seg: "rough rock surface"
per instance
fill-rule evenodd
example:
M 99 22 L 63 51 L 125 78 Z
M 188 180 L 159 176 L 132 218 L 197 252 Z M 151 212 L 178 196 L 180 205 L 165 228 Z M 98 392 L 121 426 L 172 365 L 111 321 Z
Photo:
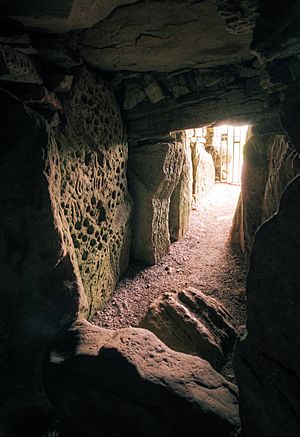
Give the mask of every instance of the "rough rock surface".
M 268 96 L 266 92 L 261 86 L 260 72 L 252 61 L 242 63 L 211 68 L 186 70 L 170 73 L 154 73 L 136 74 L 133 78 L 133 73 L 118 76 L 124 88 L 127 105 L 124 112 L 124 116 L 127 124 L 129 139 L 133 141 L 148 138 L 152 139 L 167 134 L 171 131 L 182 130 L 207 125 L 219 120 L 232 124 L 238 123 L 252 124 L 258 121 L 263 115 L 267 102 Z M 150 83 L 155 89 L 159 98 L 154 104 L 145 91 Z M 118 93 L 122 93 L 122 87 L 116 85 Z
M 239 242 L 240 247 L 247 258 L 249 257 L 252 247 L 255 232 L 262 222 L 263 205 L 263 201 L 268 173 L 268 164 L 269 166 L 268 153 L 270 144 L 268 135 L 252 135 L 244 145 L 243 154 L 242 182 L 240 199 L 238 203 L 231 231 L 231 241 L 235 243 Z
M 128 175 L 130 192 L 133 198 L 134 210 L 132 226 L 132 242 L 131 253 L 134 258 L 147 264 L 152 265 L 156 263 L 165 255 L 169 252 L 170 245 L 169 224 L 169 210 L 171 194 L 178 183 L 182 167 L 183 148 L 181 143 L 174 142 L 172 143 L 162 143 L 146 145 L 129 151 L 129 171 Z
M 258 13 L 258 8 L 260 3 L 259 0 L 243 0 L 239 1 L 217 0 L 213 0 L 218 9 L 219 15 L 225 20 L 226 28 L 231 34 L 251 33 L 255 27 L 255 24 Z
M 55 0 L 47 3 L 36 1 L 29 1 L 25 3 L 21 3 L 17 0 L 4 1 L 1 7 L 1 13 L 7 15 L 12 16 L 26 25 L 35 28 L 57 33 L 65 33 L 77 29 L 85 29 L 90 27 L 109 16 L 114 9 L 120 6 L 135 2 L 140 0 L 103 0 L 99 1 L 89 0 Z
M 240 409 L 244 436 L 271 436 L 275 435 L 296 436 L 300 434 L 300 425 L 299 412 L 300 408 L 299 339 L 300 322 L 299 315 L 300 308 L 299 291 L 300 272 L 299 268 L 300 240 L 299 222 L 300 218 L 299 200 L 300 194 L 300 177 L 298 176 L 287 187 L 281 199 L 278 213 L 262 225 L 257 232 L 251 257 L 247 288 L 247 306 L 248 310 L 247 331 L 237 346 L 235 354 L 235 372 L 238 380 L 240 399 Z
M 202 196 L 206 194 L 213 186 L 215 182 L 215 168 L 213 160 L 212 155 L 205 150 L 204 145 L 198 142 L 190 144 L 191 150 L 193 173 L 193 198 L 196 203 L 200 200 Z
M 182 145 L 184 153 L 183 157 L 181 174 L 180 175 L 179 181 L 171 196 L 169 214 L 169 226 L 170 238 L 172 242 L 177 241 L 185 235 L 189 225 L 190 214 L 192 201 L 192 167 L 190 147 L 184 141 Z
M 126 177 L 127 145 L 124 138 L 124 130 L 119 111 L 113 94 L 102 79 L 84 69 L 77 77 L 70 94 L 64 95 L 60 116 L 56 113 L 58 119 L 56 128 L 51 128 L 43 117 L 27 108 L 9 93 L 1 91 L 0 121 L 3 141 L 6 146 L 1 149 L 1 202 L 5 213 L 1 215 L 1 247 L 0 254 L 1 286 L 1 342 L 4 346 L 1 355 L 1 384 L 2 390 L 1 399 L 0 432 L 9 432 L 11 426 L 26 426 L 27 421 L 33 423 L 32 414 L 43 417 L 43 409 L 48 409 L 39 378 L 41 362 L 50 342 L 62 325 L 75 318 L 79 314 L 89 315 L 101 306 L 114 289 L 117 280 L 127 267 L 130 243 L 129 220 L 131 205 L 128 195 Z
M 263 204 L 262 221 L 266 220 L 270 217 L 277 211 L 282 194 L 287 185 L 294 177 L 300 173 L 300 155 L 290 143 L 284 135 L 276 135 L 273 140 L 269 150 L 269 172 L 264 194 Z
M 36 67 L 32 59 L 25 54 L 21 53 L 12 47 L 8 45 L 0 45 L 0 80 L 20 82 L 30 83 L 35 84 L 41 84 L 42 80 Z
M 198 356 L 210 362 L 213 367 L 219 370 L 224 363 L 224 356 L 232 351 L 237 334 L 232 324 L 232 318 L 220 302 L 198 290 L 191 288 L 175 293 L 164 293 L 156 300 L 151 304 L 141 326 L 151 331 L 156 335 L 166 344 L 171 348 L 178 351 Z
M 53 155 L 55 140 L 42 117 L 28 109 L 18 100 L 1 90 L 0 118 L 2 143 L 0 165 L 1 191 L 0 195 L 2 208 L 1 218 L 0 249 L 0 366 L 1 370 L 0 383 L 1 388 L 0 403 L 0 435 L 6 435 L 15 432 L 22 434 L 25 426 L 29 433 L 33 426 L 37 430 L 44 414 L 49 407 L 44 395 L 39 375 L 44 353 L 49 347 L 53 337 L 64 324 L 75 318 L 80 311 L 87 312 L 87 302 L 85 297 L 74 250 L 71 246 L 67 247 L 64 225 L 58 211 L 58 206 L 54 195 L 58 183 L 52 168 L 47 165 L 48 160 L 57 159 L 57 155 Z
M 299 154 L 284 135 L 253 135 L 246 143 L 244 149 L 244 161 L 242 175 L 242 186 L 241 195 L 237 207 L 231 231 L 231 242 L 234 244 L 239 244 L 244 254 L 249 258 L 255 233 L 258 228 L 264 221 L 268 219 L 277 211 L 282 193 L 287 185 L 296 175 L 300 173 L 300 158 Z
M 113 291 L 117 281 L 128 265 L 130 241 L 129 219 L 131 210 L 131 204 L 127 189 L 126 169 L 127 157 L 127 148 L 121 116 L 113 94 L 101 78 L 83 69 L 72 90 L 71 95 L 63 98 L 63 109 L 66 119 L 63 128 L 56 129 L 57 144 L 53 160 L 50 163 L 56 173 L 56 183 L 60 185 L 55 194 L 58 205 L 72 238 L 68 245 L 75 248 L 78 265 L 89 304 L 90 313 L 99 308 Z
M 83 320 L 79 320 L 68 329 L 62 332 L 54 342 L 49 361 L 44 366 L 43 377 L 47 392 L 71 435 L 108 436 L 186 436 L 225 436 L 234 435 L 239 425 L 237 395 L 236 387 L 228 382 L 205 361 L 197 357 L 179 353 L 171 350 L 149 331 L 137 328 L 127 328 L 115 331 L 96 327 Z
M 176 2 L 176 9 L 172 0 L 159 1 L 145 0 L 116 10 L 109 18 L 87 31 L 80 41 L 82 55 L 88 63 L 103 70 L 160 71 L 171 71 L 183 69 L 188 67 L 201 68 L 239 61 L 250 58 L 248 50 L 252 35 L 230 35 L 226 30 L 223 22 L 218 15 L 216 8 L 211 1 L 194 2 L 190 0 Z

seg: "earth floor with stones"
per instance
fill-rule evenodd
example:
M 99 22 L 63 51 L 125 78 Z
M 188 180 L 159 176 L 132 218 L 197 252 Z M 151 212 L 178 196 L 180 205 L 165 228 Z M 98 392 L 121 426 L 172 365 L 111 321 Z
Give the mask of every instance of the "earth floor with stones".
M 240 191 L 240 186 L 224 184 L 215 184 L 212 190 L 193 208 L 189 230 L 185 237 L 171 246 L 170 252 L 161 262 L 154 266 L 144 268 L 142 264 L 135 263 L 131 265 L 123 279 L 119 282 L 115 294 L 106 304 L 101 311 L 97 312 L 92 321 L 96 325 L 113 329 L 130 326 L 138 326 L 147 312 L 148 307 L 158 295 L 167 291 L 176 291 L 191 286 L 221 301 L 233 318 L 237 329 L 245 323 L 246 310 L 245 289 L 246 266 L 240 253 L 231 247 L 228 241 L 230 227 Z M 221 373 L 230 380 L 234 380 L 230 357 Z

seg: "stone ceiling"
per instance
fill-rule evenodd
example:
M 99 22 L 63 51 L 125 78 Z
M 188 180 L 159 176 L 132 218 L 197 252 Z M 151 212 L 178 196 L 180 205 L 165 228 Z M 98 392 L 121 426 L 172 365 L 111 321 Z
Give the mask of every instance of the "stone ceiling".
M 231 35 L 226 30 L 224 21 L 218 16 L 216 7 L 211 0 L 207 0 L 200 2 L 184 1 L 176 2 L 176 8 L 174 8 L 174 0 L 160 1 L 146 0 L 118 9 L 109 17 L 85 33 L 80 42 L 81 53 L 88 63 L 105 70 L 162 71 L 172 71 L 185 68 L 209 67 L 226 63 L 233 63 L 249 57 L 248 47 L 251 41 L 251 34 L 243 35 Z
M 17 0 L 6 0 L 1 3 L 0 12 L 15 18 L 31 28 L 41 31 L 55 33 L 65 33 L 73 30 L 77 30 L 77 46 L 82 57 L 91 65 L 103 70 L 112 71 L 128 70 L 133 71 L 172 71 L 188 68 L 207 68 L 219 65 L 240 62 L 250 58 L 249 47 L 252 39 L 251 22 L 248 18 L 249 10 L 253 16 L 253 8 L 240 9 L 245 2 L 230 2 L 206 0 L 109 0 L 56 0 L 49 2 L 42 0 L 21 1 Z M 240 17 L 247 17 L 244 21 Z

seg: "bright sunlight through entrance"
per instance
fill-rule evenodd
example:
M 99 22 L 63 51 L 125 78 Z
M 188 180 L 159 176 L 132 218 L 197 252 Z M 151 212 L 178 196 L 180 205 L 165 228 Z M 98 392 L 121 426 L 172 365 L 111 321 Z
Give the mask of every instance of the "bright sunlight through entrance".
M 241 183 L 241 175 L 243 160 L 243 147 L 249 136 L 250 130 L 248 125 L 240 126 L 223 125 L 215 127 L 205 127 L 187 130 L 186 133 L 191 143 L 197 143 L 198 146 L 203 148 L 212 155 L 215 167 L 215 177 L 216 181 L 226 183 L 240 185 Z

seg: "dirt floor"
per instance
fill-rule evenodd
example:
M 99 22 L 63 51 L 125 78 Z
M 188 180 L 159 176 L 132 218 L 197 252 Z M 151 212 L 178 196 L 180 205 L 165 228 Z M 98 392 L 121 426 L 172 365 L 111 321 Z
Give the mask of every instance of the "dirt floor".
M 149 304 L 160 294 L 166 291 L 179 290 L 188 286 L 194 287 L 220 300 L 232 316 L 237 328 L 244 324 L 246 307 L 245 296 L 245 285 L 246 267 L 240 254 L 232 249 L 228 242 L 228 237 L 232 219 L 241 187 L 219 183 L 204 197 L 192 211 L 189 231 L 185 237 L 171 246 L 170 252 L 161 262 L 154 266 L 145 268 L 140 264 L 132 264 L 123 279 L 119 282 L 115 294 L 106 304 L 102 310 L 97 312 L 92 322 L 100 327 L 117 328 L 131 326 L 138 326 L 145 315 Z M 222 372 L 228 379 L 235 380 L 232 371 L 231 359 L 229 359 Z

